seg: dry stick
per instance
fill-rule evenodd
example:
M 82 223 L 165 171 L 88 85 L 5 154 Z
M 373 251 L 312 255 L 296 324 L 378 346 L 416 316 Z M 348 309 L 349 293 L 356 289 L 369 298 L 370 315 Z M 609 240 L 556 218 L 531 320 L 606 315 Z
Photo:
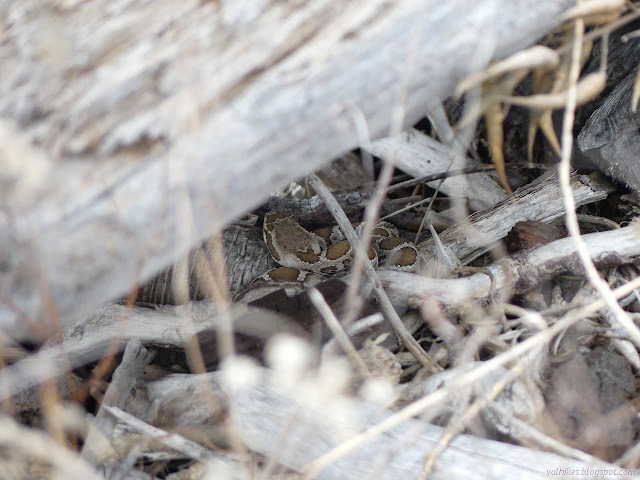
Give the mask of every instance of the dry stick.
M 578 221 L 575 210 L 576 206 L 570 184 L 570 177 L 571 167 L 570 160 L 573 144 L 572 130 L 575 116 L 577 89 L 577 83 L 580 71 L 580 59 L 582 39 L 584 32 L 584 23 L 583 19 L 576 19 L 575 24 L 571 66 L 569 72 L 567 98 L 562 128 L 562 154 L 559 169 L 559 177 L 566 213 L 566 223 L 568 231 L 575 245 L 579 257 L 589 281 L 606 302 L 608 307 L 614 312 L 617 322 L 626 330 L 638 348 L 640 345 L 640 331 L 634 323 L 630 316 L 620 307 L 607 283 L 601 278 L 590 256 L 584 240 L 581 238 Z M 582 0 L 577 0 L 579 6 Z
M 370 266 L 366 252 L 371 242 L 372 235 L 388 187 L 392 180 L 394 168 L 393 162 L 385 162 L 372 197 L 364 213 L 361 243 L 356 241 L 361 248 L 362 254 L 356 255 L 354 264 L 352 268 L 352 281 L 348 286 L 346 298 L 348 308 L 344 320 L 345 326 L 349 326 L 356 318 L 359 300 L 357 296 L 363 265 L 367 267 L 370 277 L 373 270 Z M 411 83 L 416 72 L 416 67 L 418 63 L 420 46 L 424 40 L 425 30 L 425 22 L 418 22 L 412 25 L 405 60 L 400 67 L 403 73 L 400 77 L 395 94 L 389 129 L 392 137 L 401 133 L 406 122 L 407 113 L 406 108 Z M 355 123 L 360 145 L 368 145 L 371 141 L 370 131 L 366 122 L 366 118 L 362 114 L 362 121 Z M 424 2 L 420 9 L 419 15 L 426 16 L 429 2 Z M 353 238 L 357 240 L 357 236 L 350 226 L 347 237 L 352 245 L 357 248 L 349 238 L 353 232 Z M 311 174 L 310 179 L 314 183 L 322 183 L 315 174 Z M 416 346 L 430 365 L 425 353 L 414 340 Z M 365 148 L 363 154 L 365 159 L 373 157 Z M 394 315 L 399 324 L 403 326 L 398 316 Z M 333 199 L 332 195 L 325 189 L 329 196 Z M 341 215 L 345 213 L 340 208 Z M 380 289 L 387 300 L 384 291 Z M 405 340 L 407 348 L 411 349 Z
M 521 359 L 508 371 L 503 374 L 500 379 L 495 382 L 489 394 L 475 400 L 463 414 L 461 417 L 451 423 L 443 432 L 437 444 L 426 457 L 422 468 L 418 476 L 418 480 L 426 480 L 431 472 L 438 458 L 449 445 L 455 436 L 461 432 L 467 426 L 469 422 L 479 414 L 481 410 L 487 407 L 491 401 L 495 400 L 504 389 L 508 383 L 520 375 L 524 370 L 524 361 Z
M 466 148 L 456 136 L 455 133 L 449 124 L 442 103 L 438 103 L 437 105 L 429 109 L 428 114 L 429 119 L 433 125 L 442 142 L 453 150 L 454 154 L 463 154 Z M 438 184 L 432 196 L 423 216 L 417 232 L 416 233 L 414 241 L 417 244 L 423 230 L 429 214 L 438 195 L 444 180 L 443 178 Z M 446 172 L 448 173 L 454 161 L 453 157 L 447 168 Z
M 509 362 L 520 358 L 534 348 L 540 347 L 547 343 L 559 333 L 584 318 L 595 313 L 606 305 L 603 299 L 598 299 L 589 305 L 576 311 L 570 312 L 552 326 L 506 351 L 468 372 L 451 381 L 447 386 L 410 404 L 395 414 L 376 425 L 357 435 L 308 464 L 303 470 L 306 478 L 313 478 L 328 465 L 337 460 L 362 444 L 392 429 L 437 404 L 446 400 L 452 391 L 462 388 L 485 377 L 495 369 Z M 640 277 L 613 291 L 616 298 L 622 298 L 640 287 Z
M 445 179 L 441 179 L 433 193 L 433 195 L 429 198 L 425 199 L 425 201 L 429 200 L 429 203 L 422 218 L 421 222 L 415 236 L 414 241 L 417 244 L 420 237 L 424 228 L 424 226 L 427 221 L 429 214 L 432 210 L 433 205 L 440 191 L 440 189 Z M 453 162 L 451 162 L 448 167 L 447 172 L 452 165 Z M 412 207 L 416 207 L 417 203 L 412 205 Z
M 365 379 L 371 376 L 369 371 L 365 363 L 350 340 L 340 323 L 323 296 L 316 288 L 311 288 L 308 293 L 309 298 L 322 317 L 334 336 L 335 339 L 344 351 L 353 365 L 354 369 L 358 372 L 361 377 Z
M 413 209 L 425 203 L 429 202 L 429 209 L 435 197 L 436 196 L 431 196 L 433 197 L 426 198 L 415 202 L 380 218 L 380 220 L 386 220 L 406 211 Z M 437 196 L 437 190 L 436 193 Z
M 461 144 L 448 120 L 447 115 L 441 102 L 438 102 L 427 109 L 427 116 L 441 142 L 445 145 L 459 152 L 465 152 L 467 149 L 465 145 Z M 482 163 L 475 149 L 468 149 L 472 156 L 480 165 Z
M 100 448 L 104 439 L 109 440 L 116 423 L 105 411 L 106 406 L 116 406 L 123 407 L 128 399 L 136 380 L 142 375 L 143 371 L 153 358 L 156 353 L 147 351 L 142 345 L 138 339 L 132 339 L 127 343 L 121 364 L 116 368 L 113 377 L 91 427 L 81 453 L 81 457 L 95 465 L 99 464 L 102 457 Z
M 390 162 L 385 162 L 383 167 L 375 189 L 369 203 L 364 212 L 363 225 L 361 236 L 358 244 L 362 246 L 362 251 L 366 252 L 371 243 L 373 230 L 377 221 L 382 203 L 386 194 L 386 188 L 390 183 L 392 179 L 394 167 Z M 363 299 L 357 295 L 361 279 L 362 271 L 364 265 L 370 263 L 367 254 L 363 257 L 356 255 L 354 264 L 351 269 L 351 276 L 352 280 L 348 285 L 346 297 L 346 304 L 348 308 L 343 320 L 346 328 L 353 322 L 362 303 Z M 324 184 L 314 173 L 309 176 L 309 182 Z M 331 197 L 335 202 L 335 197 L 325 188 Z M 346 216 L 342 208 L 338 205 L 341 213 Z M 319 194 L 320 197 L 327 203 L 325 199 Z
M 373 230 L 373 225 L 367 225 L 366 217 L 375 212 L 374 219 L 379 216 L 379 210 L 383 201 L 385 188 L 392 182 L 393 168 L 385 164 L 381 173 L 381 177 L 376 183 L 371 200 L 366 208 L 361 240 L 365 250 L 369 248 Z M 356 256 L 355 261 L 351 268 L 352 282 L 347 286 L 346 299 L 347 309 L 343 320 L 345 326 L 349 326 L 355 319 L 357 312 L 361 309 L 363 301 L 357 294 L 360 285 L 363 269 L 360 257 Z M 349 107 L 358 139 L 361 145 L 369 143 L 371 137 L 367 122 L 361 110 L 354 105 Z M 374 180 L 373 157 L 369 151 L 362 150 L 361 155 L 363 167 L 367 174 L 369 180 Z M 313 181 L 317 180 L 322 183 L 312 172 L 313 180 L 309 175 L 308 180 L 313 186 Z
M 408 350 L 427 368 L 432 368 L 432 363 L 426 353 L 405 327 L 387 296 L 377 275 L 357 235 L 345 213 L 328 189 L 313 173 L 308 177 L 313 188 L 326 204 L 357 255 L 364 266 L 366 274 L 373 285 L 373 291 L 381 307 L 383 313 Z
M 387 193 L 389 193 L 400 189 L 431 182 L 436 180 L 447 179 L 455 176 L 486 172 L 496 169 L 493 165 L 479 165 L 475 166 L 441 172 L 417 178 L 413 178 L 408 180 L 393 184 L 387 189 Z M 513 167 L 522 168 L 521 165 L 505 164 L 506 167 Z
M 59 445 L 43 432 L 21 426 L 12 418 L 5 416 L 0 416 L 0 445 L 5 450 L 19 450 L 32 460 L 37 459 L 48 462 L 64 476 L 62 478 L 88 480 L 104 480 L 102 476 L 98 475 L 92 468 L 75 453 L 64 447 Z
M 546 435 L 519 418 L 511 418 L 512 426 L 516 427 L 521 431 L 526 432 L 526 437 L 521 435 L 518 439 L 522 445 L 523 441 L 537 442 L 538 449 L 552 452 L 565 457 L 572 458 L 585 462 L 602 465 L 605 468 L 611 468 L 611 463 L 605 463 L 600 459 L 573 447 L 567 445 L 557 440 Z
M 456 435 L 463 431 L 470 421 L 474 418 L 503 392 L 507 385 L 523 373 L 525 366 L 525 359 L 519 359 L 512 368 L 503 374 L 494 384 L 490 392 L 474 401 L 459 419 L 444 431 L 439 442 L 426 458 L 423 468 L 420 473 L 419 480 L 426 480 L 439 456 L 450 443 Z M 529 436 L 551 451 L 558 454 L 599 465 L 603 468 L 611 467 L 610 465 L 595 457 L 579 450 L 568 446 L 543 434 L 525 422 L 515 417 L 511 417 L 510 423 L 526 431 Z
M 640 459 L 640 442 L 631 448 L 624 453 L 622 456 L 613 463 L 623 468 L 636 468 Z
M 109 414 L 116 420 L 126 425 L 136 431 L 148 437 L 155 439 L 165 446 L 178 452 L 188 457 L 202 461 L 219 460 L 229 461 L 229 459 L 204 447 L 199 444 L 184 437 L 176 433 L 171 433 L 153 426 L 124 411 L 117 407 L 105 406 L 105 410 Z

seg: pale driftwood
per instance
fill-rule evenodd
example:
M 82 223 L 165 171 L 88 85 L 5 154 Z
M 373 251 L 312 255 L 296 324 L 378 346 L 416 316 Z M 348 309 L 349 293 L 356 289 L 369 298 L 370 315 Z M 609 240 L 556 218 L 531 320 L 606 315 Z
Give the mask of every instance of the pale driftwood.
M 506 291 L 515 294 L 523 293 L 544 281 L 566 272 L 582 274 L 583 270 L 571 238 L 564 238 L 528 251 L 520 251 L 485 268 L 494 279 L 485 273 L 477 273 L 465 278 L 451 279 L 430 278 L 406 272 L 388 270 L 377 272 L 385 287 L 395 294 L 408 297 L 410 306 L 418 307 L 425 299 L 436 300 L 453 309 L 479 301 L 486 302 L 494 295 L 499 295 Z M 582 237 L 586 243 L 592 259 L 596 265 L 618 265 L 629 262 L 631 258 L 640 256 L 640 222 L 634 222 L 626 227 L 610 231 L 589 234 Z
M 184 398 L 184 392 L 188 391 L 194 401 L 184 401 L 179 408 L 189 413 L 190 426 L 199 423 L 206 426 L 212 414 L 198 399 L 205 392 L 212 390 L 219 399 L 233 404 L 233 419 L 239 435 L 250 448 L 298 471 L 355 433 L 382 421 L 390 416 L 390 412 L 381 411 L 379 407 L 354 400 L 340 399 L 334 407 L 321 400 L 316 406 L 310 405 L 308 392 L 280 389 L 273 381 L 260 381 L 252 386 L 232 381 L 225 382 L 218 372 L 204 375 L 172 375 L 158 381 L 139 385 L 147 390 L 149 403 L 155 402 L 160 405 L 175 398 Z M 459 478 L 514 479 L 537 479 L 548 478 L 547 470 L 557 468 L 594 468 L 594 465 L 504 443 L 459 434 L 437 460 L 431 479 Z M 366 442 L 320 472 L 316 479 L 353 479 L 370 478 L 390 479 L 415 477 L 428 453 L 438 444 L 443 428 L 414 420 L 410 420 L 371 441 Z M 341 414 L 331 415 L 338 410 Z
M 549 222 L 564 214 L 564 206 L 556 172 L 549 172 L 530 184 L 518 189 L 515 193 L 518 202 L 507 200 L 486 211 L 471 216 L 468 222 L 463 222 L 448 229 L 439 235 L 440 241 L 449 248 L 451 253 L 465 265 L 484 253 L 498 241 L 506 236 L 510 229 L 518 222 L 529 220 Z M 576 207 L 605 199 L 615 187 L 602 176 L 596 173 L 589 175 L 572 174 L 571 183 Z M 421 263 L 421 271 L 429 273 L 436 258 L 436 248 L 432 241 L 427 241 L 420 245 Z
M 117 407 L 109 406 L 105 406 L 105 412 L 109 414 L 114 422 L 118 421 L 126 425 L 135 431 L 142 434 L 150 439 L 155 439 L 168 448 L 172 449 L 188 457 L 204 461 L 219 460 L 231 462 L 232 459 L 216 453 L 178 434 L 165 431 L 154 427 Z M 237 464 L 235 468 L 240 468 Z
M 124 406 L 137 380 L 154 357 L 155 353 L 149 351 L 143 347 L 138 339 L 132 339 L 127 344 L 122 361 L 115 371 L 112 379 L 102 401 L 99 409 L 90 427 L 81 452 L 81 457 L 94 465 L 98 465 L 104 458 L 105 451 L 103 449 L 105 440 L 111 437 L 116 422 L 108 413 L 107 407 Z
M 9 467 L 12 462 L 3 461 L 3 475 L 14 476 L 18 478 L 29 474 L 25 470 L 25 466 L 33 466 L 37 461 L 52 466 L 48 474 L 55 472 L 64 478 L 75 479 L 98 480 L 103 479 L 88 464 L 69 449 L 53 441 L 49 435 L 40 430 L 27 427 L 19 424 L 6 414 L 0 418 L 0 445 L 8 459 L 24 457 L 29 459 L 27 464 L 22 461 L 19 470 L 11 471 Z M 40 471 L 38 477 L 42 476 L 43 471 Z
M 35 0 L 0 4 L 1 57 L 5 73 L 0 80 L 2 154 L 8 166 L 0 180 L 4 186 L 0 209 L 0 292 L 0 326 L 13 336 L 33 335 L 28 319 L 44 327 L 53 315 L 65 324 L 83 317 L 104 301 L 124 293 L 179 258 L 213 232 L 261 202 L 273 189 L 318 167 L 351 148 L 388 134 L 395 111 L 404 113 L 395 127 L 410 125 L 422 116 L 430 103 L 446 97 L 465 74 L 483 67 L 491 58 L 502 58 L 530 44 L 553 27 L 557 15 L 573 4 L 573 0 L 498 0 L 431 2 L 412 0 L 390 3 L 385 0 L 361 1 L 346 5 L 336 0 L 305 2 L 254 2 L 240 10 L 235 3 L 161 0 L 151 3 L 140 0 L 48 3 Z
M 368 151 L 385 160 L 393 162 L 398 168 L 417 178 L 441 172 L 477 165 L 475 161 L 460 156 L 439 142 L 414 129 L 410 129 L 398 137 L 381 139 L 365 147 Z M 471 209 L 475 211 L 484 210 L 507 198 L 507 194 L 494 178 L 486 173 L 475 173 L 468 176 L 464 179 L 454 177 L 443 181 L 440 190 L 450 196 L 467 198 Z M 429 182 L 429 186 L 438 187 L 439 181 Z
M 63 329 L 62 343 L 49 345 L 37 353 L 0 370 L 0 400 L 25 391 L 46 381 L 59 376 L 72 369 L 101 358 L 108 349 L 117 352 L 122 350 L 128 341 L 138 338 L 143 344 L 163 347 L 172 346 L 183 348 L 192 336 L 209 329 L 214 330 L 220 325 L 218 309 L 212 302 L 204 301 L 178 306 L 158 306 L 152 309 L 143 307 L 128 307 L 115 303 L 104 306 L 91 316 Z M 234 330 L 260 337 L 267 337 L 276 332 L 300 333 L 293 324 L 271 312 L 249 308 L 243 305 L 236 305 L 231 313 L 234 320 Z
M 315 195 L 310 198 L 302 200 L 291 200 L 278 197 L 270 197 L 266 205 L 267 209 L 297 216 L 302 224 L 308 223 L 314 225 L 325 225 L 334 223 L 333 217 L 319 196 Z M 347 193 L 338 193 L 334 196 L 347 215 L 351 218 L 359 218 L 359 217 L 368 204 L 371 196 L 370 193 L 366 193 L 356 191 Z M 382 206 L 382 214 L 386 215 L 393 213 L 394 223 L 399 226 L 405 226 L 414 220 L 414 216 L 405 212 L 395 213 L 398 209 L 389 199 L 385 199 Z M 372 182 L 369 187 L 373 185 Z

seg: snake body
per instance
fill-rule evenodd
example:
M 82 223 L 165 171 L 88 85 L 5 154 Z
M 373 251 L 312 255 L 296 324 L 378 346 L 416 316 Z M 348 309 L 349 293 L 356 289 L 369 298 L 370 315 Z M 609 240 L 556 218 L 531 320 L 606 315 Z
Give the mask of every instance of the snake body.
M 338 226 L 326 227 L 311 231 L 302 226 L 297 217 L 272 211 L 265 215 L 263 227 L 264 240 L 272 257 L 281 267 L 270 271 L 258 278 L 268 280 L 305 281 L 306 277 L 312 274 L 314 279 L 319 275 L 330 275 L 346 270 L 352 262 L 353 249 Z M 370 260 L 375 266 L 379 265 L 391 268 L 410 271 L 416 268 L 418 253 L 414 244 L 399 236 L 397 228 L 389 222 L 383 221 L 376 224 L 373 231 L 372 244 L 367 252 Z M 353 224 L 357 234 L 361 233 L 362 224 Z

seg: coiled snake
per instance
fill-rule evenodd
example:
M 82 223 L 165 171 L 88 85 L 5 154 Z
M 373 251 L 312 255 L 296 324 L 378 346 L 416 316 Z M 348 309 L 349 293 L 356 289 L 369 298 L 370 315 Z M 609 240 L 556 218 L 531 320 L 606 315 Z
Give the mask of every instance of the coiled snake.
M 352 261 L 353 249 L 338 226 L 320 228 L 312 231 L 303 227 L 295 216 L 272 211 L 265 214 L 263 229 L 264 240 L 273 258 L 281 267 L 272 270 L 257 278 L 263 280 L 304 281 L 312 274 L 313 276 L 334 274 L 346 270 Z M 389 222 L 381 221 L 373 229 L 372 244 L 368 252 L 369 259 L 374 264 L 407 271 L 411 271 L 416 268 L 418 253 L 414 244 L 399 236 L 397 228 Z M 354 223 L 357 233 L 361 234 L 362 224 Z

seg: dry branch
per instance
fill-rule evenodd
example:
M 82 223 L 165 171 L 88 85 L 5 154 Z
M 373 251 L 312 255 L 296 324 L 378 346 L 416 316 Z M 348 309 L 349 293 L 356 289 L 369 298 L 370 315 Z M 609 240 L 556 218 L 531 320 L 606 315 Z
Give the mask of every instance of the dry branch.
M 4 399 L 61 375 L 68 370 L 94 361 L 102 357 L 108 349 L 117 352 L 122 350 L 129 340 L 137 339 L 146 345 L 165 347 L 172 346 L 183 348 L 192 336 L 209 329 L 214 330 L 221 326 L 218 310 L 212 302 L 204 301 L 178 306 L 158 306 L 154 309 L 143 307 L 128 307 L 118 304 L 107 304 L 91 316 L 63 328 L 61 343 L 48 345 L 39 352 L 0 370 L 0 399 Z M 235 331 L 265 337 L 274 331 L 299 333 L 292 325 L 273 313 L 238 305 L 232 311 Z
M 124 406 L 137 380 L 142 374 L 146 366 L 150 363 L 154 356 L 154 352 L 149 351 L 143 347 L 137 338 L 129 341 L 125 350 L 122 361 L 115 371 L 112 379 L 90 428 L 80 456 L 94 465 L 98 465 L 103 455 L 104 439 L 110 437 L 116 424 L 115 420 L 108 414 L 106 408 L 110 406 Z
M 448 229 L 439 235 L 440 239 L 450 250 L 453 255 L 465 265 L 482 255 L 496 242 L 505 237 L 511 228 L 519 222 L 530 220 L 549 222 L 563 215 L 564 207 L 557 172 L 549 172 L 533 182 L 519 189 L 515 193 L 518 202 L 504 201 L 488 210 L 472 215 L 467 222 L 462 222 Z M 579 175 L 574 173 L 570 179 L 572 191 L 576 205 L 579 206 L 603 200 L 613 191 L 613 185 L 602 176 L 596 173 L 589 175 Z M 432 240 L 424 242 L 420 252 L 428 264 L 436 258 L 436 250 Z M 426 264 L 422 269 L 429 270 Z
M 208 389 L 212 389 L 220 400 L 234 404 L 234 418 L 239 435 L 250 448 L 298 471 L 360 430 L 382 422 L 391 415 L 377 406 L 358 401 L 334 400 L 336 405 L 317 399 L 317 405 L 312 405 L 308 394 L 282 388 L 270 379 L 251 386 L 226 383 L 217 372 L 205 375 L 171 375 L 161 380 L 140 385 L 147 390 L 149 403 L 156 402 L 161 405 L 185 391 L 192 392 L 191 398 L 197 399 Z M 500 442 L 460 434 L 436 461 L 433 478 L 467 478 L 538 479 L 547 478 L 547 469 L 600 467 L 581 462 Z M 316 478 L 322 479 L 367 478 L 393 479 L 414 477 L 425 457 L 437 445 L 444 428 L 413 420 L 409 420 L 390 431 L 364 443 L 324 469 Z M 182 402 L 180 411 L 189 412 L 188 420 L 205 425 L 210 421 L 211 413 L 195 400 Z M 330 415 L 338 410 L 349 415 Z
M 0 327 L 17 338 L 34 334 L 33 323 L 46 327 L 38 333 L 45 335 L 57 321 L 67 324 L 93 310 L 99 303 L 122 294 L 179 258 L 205 238 L 257 204 L 282 183 L 312 171 L 340 153 L 417 121 L 431 103 L 447 96 L 464 75 L 532 43 L 553 26 L 558 14 L 575 2 L 571 0 L 542 0 L 425 2 L 413 0 L 391 3 L 381 0 L 345 4 L 334 0 L 259 3 L 240 11 L 232 2 L 127 0 L 116 4 L 103 0 L 51 4 L 37 0 L 24 0 L 0 5 L 0 57 L 5 73 L 0 80 L 0 134 L 4 139 L 0 155 L 8 167 L 0 178 L 4 190 L 0 200 Z M 365 123 L 369 138 L 362 138 L 361 124 Z M 392 129 L 391 118 L 401 118 Z
M 443 144 L 415 129 L 410 129 L 402 134 L 400 138 L 387 138 L 381 139 L 365 147 L 371 153 L 387 161 L 393 162 L 396 167 L 417 178 L 441 172 L 477 165 L 474 160 L 457 155 Z M 506 193 L 491 176 L 486 173 L 477 173 L 469 175 L 464 179 L 456 177 L 445 180 L 440 187 L 440 191 L 450 196 L 460 196 L 468 199 L 470 208 L 475 211 L 488 209 L 507 197 Z M 434 188 L 441 182 L 433 181 L 428 184 Z
M 584 271 L 571 238 L 564 238 L 528 251 L 521 251 L 489 266 L 487 270 L 493 277 L 493 281 L 486 273 L 477 273 L 468 277 L 455 279 L 435 279 L 404 272 L 390 270 L 379 272 L 380 279 L 391 292 L 408 297 L 410 306 L 418 306 L 427 298 L 433 299 L 453 308 L 475 301 L 488 302 L 491 294 L 498 295 L 506 289 L 513 294 L 522 293 L 562 273 L 584 274 Z M 628 226 L 615 230 L 585 235 L 582 237 L 587 245 L 591 259 L 598 265 L 619 265 L 628 262 L 631 258 L 640 256 L 640 223 L 635 222 Z

